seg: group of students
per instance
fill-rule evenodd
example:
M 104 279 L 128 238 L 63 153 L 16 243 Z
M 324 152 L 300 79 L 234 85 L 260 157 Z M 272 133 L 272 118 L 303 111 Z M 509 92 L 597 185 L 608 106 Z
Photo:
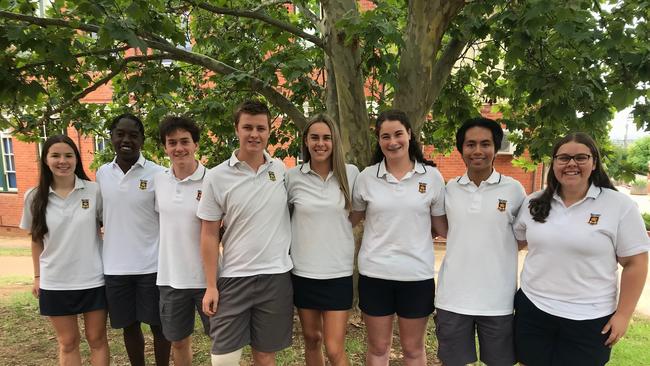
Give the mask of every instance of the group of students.
M 486 118 L 468 119 L 456 133 L 456 145 L 466 165 L 466 173 L 445 183 L 434 163 L 425 159 L 405 113 L 394 109 L 379 114 L 375 126 L 377 142 L 371 165 L 361 171 L 345 161 L 337 125 L 325 114 L 312 117 L 301 136 L 304 163 L 289 170 L 266 152 L 271 126 L 271 113 L 261 101 L 246 101 L 235 112 L 235 129 L 240 145 L 225 162 L 208 170 L 195 157 L 200 131 L 192 119 L 167 116 L 160 124 L 160 138 L 172 166 L 166 170 L 140 155 L 145 133 L 141 121 L 133 115 L 118 115 L 109 126 L 116 159 L 98 169 L 96 184 L 84 174 L 78 148 L 65 136 L 50 137 L 43 146 L 39 185 L 27 194 L 21 227 L 31 231 L 35 276 L 34 289 L 42 314 L 49 317 L 57 336 L 61 365 L 80 365 L 78 315 L 82 313 L 93 366 L 110 363 L 106 329 L 107 310 L 113 328 L 124 328 L 124 343 L 132 365 L 144 365 L 144 342 L 140 322 L 151 325 L 157 365 L 168 365 L 171 352 L 175 365 L 192 364 L 191 338 L 197 308 L 205 331 L 212 337 L 211 362 L 217 366 L 239 365 L 242 348 L 250 344 L 255 365 L 275 365 L 275 353 L 291 345 L 294 305 L 300 317 L 307 365 L 349 365 L 345 349 L 346 326 L 353 299 L 354 226 L 363 221 L 363 236 L 358 258 L 359 304 L 367 330 L 366 365 L 388 365 L 396 314 L 404 365 L 426 365 L 425 338 L 428 317 L 435 311 L 438 356 L 445 366 L 463 365 L 477 361 L 475 338 L 478 334 L 481 361 L 489 365 L 602 365 L 608 361 L 611 347 L 624 335 L 646 279 L 650 242 L 636 204 L 613 187 L 604 171 L 596 143 L 585 133 L 570 134 L 555 144 L 546 189 L 526 197 L 522 184 L 494 170 L 494 162 L 504 134 L 499 124 Z M 447 248 L 435 288 L 432 236 L 447 237 Z M 517 292 L 517 252 L 527 245 L 528 251 Z M 620 290 L 617 284 L 617 264 L 623 267 Z

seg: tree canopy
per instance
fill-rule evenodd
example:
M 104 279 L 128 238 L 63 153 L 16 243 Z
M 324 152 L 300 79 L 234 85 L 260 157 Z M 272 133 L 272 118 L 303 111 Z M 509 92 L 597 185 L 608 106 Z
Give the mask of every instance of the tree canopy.
M 154 136 L 158 121 L 167 113 L 186 114 L 198 119 L 216 142 L 203 145 L 200 152 L 216 163 L 232 150 L 234 135 L 231 113 L 236 103 L 255 95 L 271 103 L 274 114 L 283 116 L 280 131 L 273 136 L 272 143 L 289 143 L 306 121 L 305 113 L 325 110 L 338 121 L 348 159 L 361 165 L 368 164 L 372 144 L 371 121 L 378 111 L 392 106 L 408 113 L 416 134 L 442 152 L 452 148 L 455 128 L 467 118 L 478 115 L 481 104 L 491 103 L 503 113 L 503 120 L 520 152 L 527 148 L 535 161 L 548 155 L 554 138 L 574 130 L 588 131 L 601 140 L 607 138 L 608 122 L 615 111 L 632 105 L 637 126 L 649 128 L 650 44 L 650 1 L 548 0 L 414 0 L 406 1 L 308 0 L 46 0 L 40 1 L 0 0 L 0 128 L 11 128 L 23 138 L 34 138 L 44 129 L 56 130 L 72 122 L 82 132 L 102 133 L 104 121 L 125 109 L 144 116 L 148 133 Z M 83 97 L 110 81 L 114 91 L 112 103 L 105 105 L 79 103 Z

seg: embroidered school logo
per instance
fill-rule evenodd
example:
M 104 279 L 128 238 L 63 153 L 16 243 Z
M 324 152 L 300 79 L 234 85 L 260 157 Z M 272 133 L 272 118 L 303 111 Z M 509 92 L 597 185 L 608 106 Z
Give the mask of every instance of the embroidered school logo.
M 199 201 L 200 201 L 202 195 L 202 191 L 201 190 L 197 190 L 196 200 Z
M 591 212 L 590 217 L 588 221 L 588 224 L 593 225 L 597 225 L 599 221 L 600 214 L 596 214 L 592 213 Z
M 270 180 L 274 182 L 276 181 L 276 177 L 274 172 L 272 171 L 268 171 L 268 175 Z
M 419 192 L 423 194 L 427 192 L 426 191 L 427 183 L 419 182 L 418 189 Z
M 498 204 L 497 209 L 502 212 L 506 211 L 507 205 L 507 200 L 499 199 L 498 200 Z
M 148 181 L 146 180 L 140 180 L 139 187 L 139 189 L 144 190 L 146 190 L 148 185 Z
M 81 208 L 84 209 L 88 209 L 89 207 L 89 199 L 81 199 Z

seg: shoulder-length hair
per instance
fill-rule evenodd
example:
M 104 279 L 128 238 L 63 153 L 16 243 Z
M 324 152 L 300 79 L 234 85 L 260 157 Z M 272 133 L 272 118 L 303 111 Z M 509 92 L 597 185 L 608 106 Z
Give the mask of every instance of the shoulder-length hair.
M 587 146 L 590 150 L 595 168 L 591 173 L 589 179 L 589 183 L 599 187 L 616 190 L 609 177 L 603 168 L 601 155 L 594 139 L 588 134 L 581 132 L 578 132 L 569 134 L 557 141 L 552 150 L 552 157 L 554 157 L 561 146 L 570 142 L 576 142 Z M 560 193 L 562 188 L 553 170 L 554 158 L 547 175 L 547 186 L 539 196 L 530 200 L 529 205 L 530 214 L 535 221 L 543 223 L 549 215 L 551 207 L 551 202 L 555 193 Z
M 308 135 L 310 127 L 316 123 L 325 123 L 329 128 L 331 132 L 332 143 L 331 168 L 335 177 L 338 180 L 340 189 L 343 194 L 345 201 L 345 210 L 351 210 L 351 194 L 347 174 L 340 134 L 337 126 L 327 114 L 323 113 L 319 113 L 310 118 L 302 133 L 302 144 L 301 148 L 304 162 L 309 162 L 311 158 L 307 144 Z
M 434 162 L 424 158 L 420 144 L 418 142 L 407 115 L 402 110 L 392 109 L 380 113 L 375 124 L 375 133 L 377 137 L 377 142 L 372 159 L 371 164 L 376 164 L 382 161 L 385 157 L 381 149 L 379 142 L 379 136 L 381 125 L 386 121 L 399 121 L 410 134 L 409 147 L 408 151 L 410 160 L 431 166 L 437 166 Z
M 74 173 L 79 179 L 90 180 L 84 171 L 79 150 L 70 137 L 63 135 L 56 135 L 50 137 L 44 142 L 40 159 L 39 168 L 40 172 L 38 185 L 31 194 L 35 195 L 31 204 L 32 217 L 31 234 L 33 242 L 42 243 L 44 236 L 48 233 L 48 229 L 46 221 L 46 214 L 48 202 L 49 190 L 53 182 L 53 175 L 47 164 L 47 156 L 50 148 L 57 143 L 64 143 L 70 146 L 74 152 L 76 160 L 76 165 Z

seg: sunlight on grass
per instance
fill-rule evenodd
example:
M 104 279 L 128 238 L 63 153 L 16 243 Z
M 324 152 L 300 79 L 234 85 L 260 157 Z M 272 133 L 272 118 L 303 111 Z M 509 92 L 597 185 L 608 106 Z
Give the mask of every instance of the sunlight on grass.
M 31 249 L 22 247 L 23 248 L 7 248 L 1 247 L 0 250 L 0 256 L 31 256 Z

